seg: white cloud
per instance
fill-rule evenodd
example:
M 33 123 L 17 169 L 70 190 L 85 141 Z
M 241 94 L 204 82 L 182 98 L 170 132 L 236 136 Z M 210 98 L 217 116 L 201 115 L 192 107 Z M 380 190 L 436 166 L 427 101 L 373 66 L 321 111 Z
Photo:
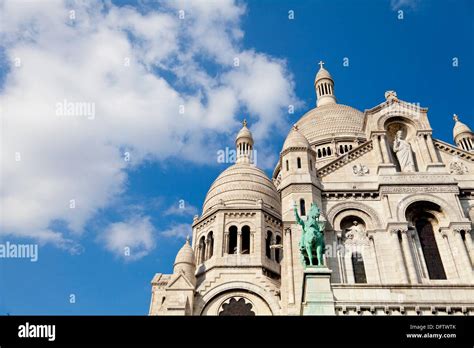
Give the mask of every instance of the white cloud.
M 179 224 L 176 224 L 171 227 L 168 229 L 160 232 L 160 236 L 161 235 L 165 237 L 177 237 L 186 238 L 187 236 L 191 236 L 192 234 L 191 224 L 183 223 Z
M 166 210 L 164 211 L 163 215 L 167 216 L 171 215 L 184 216 L 193 216 L 199 213 L 198 208 L 189 204 L 185 204 L 181 202 L 178 202 L 180 203 L 171 206 Z
M 242 49 L 243 32 L 239 22 L 246 8 L 229 0 L 216 2 L 167 2 L 145 14 L 131 7 L 118 7 L 109 3 L 99 6 L 95 3 L 50 1 L 42 2 L 0 2 L 2 22 L 0 39 L 11 68 L 0 95 L 1 113 L 0 234 L 27 237 L 69 248 L 78 240 L 86 225 L 100 209 L 108 207 L 126 189 L 127 169 L 139 165 L 144 159 L 161 160 L 173 157 L 197 163 L 216 163 L 216 149 L 224 147 L 214 139 L 237 129 L 242 116 L 236 113 L 241 108 L 249 111 L 260 157 L 265 152 L 264 141 L 269 138 L 271 127 L 284 126 L 286 105 L 299 103 L 294 95 L 292 78 L 283 61 L 255 51 Z M 65 102 L 86 103 L 95 109 L 94 118 L 87 115 L 63 116 L 56 114 L 57 104 Z M 53 228 L 55 221 L 63 221 L 68 233 Z M 178 18 L 178 9 L 185 9 L 185 20 Z M 130 152 L 130 161 L 124 161 L 124 151 Z M 240 67 L 233 66 L 235 56 L 240 59 Z M 71 10 L 75 11 L 75 20 L 70 20 Z M 204 70 L 210 64 L 214 67 L 211 72 Z M 180 106 L 184 106 L 184 114 L 179 113 Z M 71 199 L 76 205 L 71 209 Z
M 150 217 L 144 217 L 136 216 L 124 222 L 111 223 L 99 236 L 99 241 L 103 242 L 106 249 L 116 255 L 116 256 L 125 260 L 132 261 L 137 260 L 145 256 L 155 247 L 154 228 L 150 221 Z
M 419 4 L 419 0 L 391 0 L 390 3 L 391 9 L 395 11 L 396 10 L 398 10 L 404 8 L 416 9 L 417 8 Z

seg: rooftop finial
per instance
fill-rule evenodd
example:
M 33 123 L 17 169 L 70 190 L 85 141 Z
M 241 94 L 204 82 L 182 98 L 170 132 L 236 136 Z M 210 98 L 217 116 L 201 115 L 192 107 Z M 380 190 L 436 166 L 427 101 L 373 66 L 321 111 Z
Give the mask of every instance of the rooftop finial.
M 453 119 L 455 122 L 459 121 L 459 118 L 457 114 L 453 114 Z
M 190 237 L 189 233 L 186 237 L 186 242 L 188 245 L 190 241 Z
M 242 123 L 243 125 L 243 127 L 247 127 L 247 122 L 245 118 Z
M 324 64 L 326 64 L 322 61 L 322 60 L 318 62 L 320 63 L 318 63 L 320 67 L 320 69 L 322 69 Z

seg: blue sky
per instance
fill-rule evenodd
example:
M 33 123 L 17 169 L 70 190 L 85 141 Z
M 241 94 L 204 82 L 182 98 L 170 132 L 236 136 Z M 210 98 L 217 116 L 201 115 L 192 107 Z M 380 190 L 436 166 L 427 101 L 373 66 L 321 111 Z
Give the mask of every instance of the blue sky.
M 256 137 L 256 148 L 262 155 L 260 165 L 270 175 L 289 126 L 316 104 L 313 86 L 318 60 L 324 60 L 335 81 L 337 102 L 364 110 L 383 102 L 385 90 L 396 90 L 399 98 L 428 108 L 434 137 L 452 143 L 452 113 L 457 113 L 462 121 L 473 126 L 474 3 L 470 1 L 265 1 L 206 3 L 116 2 L 97 9 L 72 3 L 64 5 L 43 1 L 38 9 L 10 6 L 0 8 L 6 18 L 1 38 L 0 100 L 5 107 L 2 117 L 2 165 L 0 242 L 39 243 L 39 260 L 33 263 L 26 259 L 0 259 L 0 314 L 147 314 L 150 297 L 150 282 L 155 272 L 170 273 L 175 255 L 190 230 L 193 215 L 200 211 L 209 185 L 228 164 L 215 163 L 216 151 L 232 146 L 242 118 L 246 116 Z M 59 101 L 63 99 L 94 102 L 98 116 L 89 122 L 79 115 L 72 120 L 50 117 L 46 100 Z M 132 58 L 129 71 L 114 67 L 125 58 Z M 184 122 L 173 109 L 180 103 L 186 107 Z M 21 166 L 6 159 L 21 151 Z M 183 8 L 186 20 L 176 24 L 176 15 Z M 71 198 L 77 200 L 77 210 L 66 209 Z M 298 106 L 294 115 L 286 112 L 288 103 Z M 72 23 L 66 19 L 72 7 L 77 17 Z M 234 57 L 241 58 L 239 70 L 232 66 Z M 132 154 L 129 162 L 122 161 L 125 150 Z M 131 246 L 131 257 L 122 253 L 124 246 Z M 21 58 L 21 68 L 14 67 L 16 56 Z M 294 20 L 287 19 L 289 10 L 294 10 Z M 343 58 L 349 58 L 349 67 L 343 67 Z M 458 57 L 459 67 L 453 67 L 453 58 Z M 71 294 L 75 295 L 75 303 L 70 303 Z M 186 208 L 179 209 L 182 199 Z

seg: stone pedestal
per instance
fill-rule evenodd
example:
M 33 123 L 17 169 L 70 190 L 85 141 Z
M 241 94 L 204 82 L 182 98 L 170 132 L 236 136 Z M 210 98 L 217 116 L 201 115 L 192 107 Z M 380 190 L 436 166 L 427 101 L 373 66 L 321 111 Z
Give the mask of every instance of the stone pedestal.
M 308 266 L 304 271 L 302 307 L 301 311 L 302 315 L 335 315 L 334 298 L 331 287 L 330 278 L 332 271 L 325 267 Z

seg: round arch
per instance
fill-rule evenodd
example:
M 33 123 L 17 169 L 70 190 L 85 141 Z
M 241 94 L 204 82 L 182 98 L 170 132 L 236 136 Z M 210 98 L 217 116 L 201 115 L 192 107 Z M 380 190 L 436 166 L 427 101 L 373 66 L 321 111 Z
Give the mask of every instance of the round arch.
M 445 214 L 447 219 L 450 221 L 459 221 L 462 217 L 443 199 L 438 197 L 431 194 L 423 194 L 415 193 L 403 198 L 400 202 L 398 206 L 397 213 L 397 217 L 398 221 L 403 222 L 407 222 L 406 215 L 406 211 L 409 206 L 413 203 L 420 201 L 427 201 L 438 205 L 442 210 Z
M 221 295 L 225 293 L 242 291 L 243 290 L 248 292 L 260 298 L 267 306 L 272 315 L 276 315 L 280 313 L 280 307 L 277 300 L 266 291 L 260 287 L 252 283 L 244 281 L 232 281 L 218 286 L 212 289 L 206 293 L 202 296 L 202 300 L 196 309 L 196 313 L 201 315 L 207 306 L 216 298 Z
M 424 128 L 420 121 L 417 119 L 412 119 L 407 117 L 404 113 L 400 112 L 392 111 L 379 118 L 377 122 L 377 126 L 379 130 L 385 130 L 387 125 L 390 123 L 395 122 L 404 122 L 408 125 L 415 128 L 416 129 L 422 129 Z
M 351 214 L 358 212 L 359 215 L 365 216 L 364 221 L 366 220 L 368 215 L 371 221 L 366 221 L 368 229 L 382 229 L 382 224 L 377 213 L 374 209 L 362 203 L 358 202 L 346 202 L 344 203 L 338 204 L 329 210 L 327 214 L 327 219 L 330 224 L 335 228 L 336 228 L 338 221 L 336 221 L 336 217 L 345 217 L 339 214 L 347 210 L 347 211 L 351 211 Z

